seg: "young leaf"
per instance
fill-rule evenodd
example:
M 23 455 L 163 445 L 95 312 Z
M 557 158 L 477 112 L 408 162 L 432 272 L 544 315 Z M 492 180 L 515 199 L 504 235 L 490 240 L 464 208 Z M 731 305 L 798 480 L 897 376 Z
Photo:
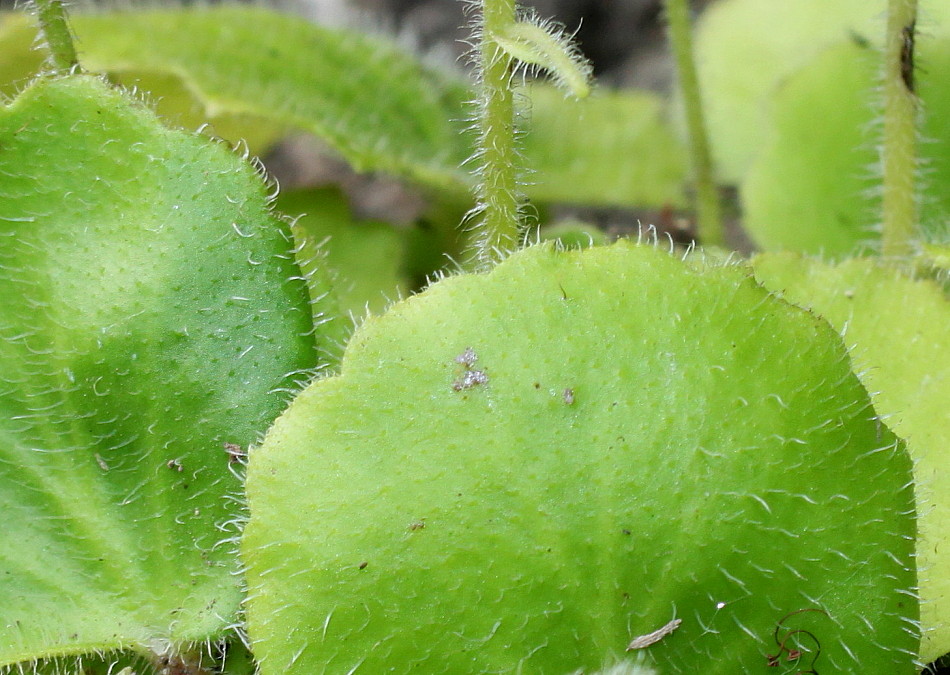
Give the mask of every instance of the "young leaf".
M 592 66 L 566 34 L 555 24 L 542 21 L 532 16 L 504 26 L 502 30 L 492 34 L 490 38 L 511 56 L 527 65 L 542 68 L 550 74 L 557 85 L 579 99 L 585 98 L 590 94 L 592 73 Z
M 950 517 L 950 413 L 950 305 L 941 288 L 931 282 L 910 280 L 898 271 L 884 267 L 871 260 L 854 259 L 835 266 L 789 254 L 767 254 L 752 260 L 757 278 L 769 288 L 781 292 L 785 299 L 818 312 L 842 333 L 863 383 L 873 394 L 874 406 L 896 433 L 906 440 L 914 463 L 920 534 L 918 550 L 923 638 L 921 657 L 925 664 L 950 651 L 950 560 L 947 527 Z
M 765 673 L 771 656 L 803 672 L 812 663 L 831 672 L 912 673 L 917 646 L 913 559 L 914 518 L 910 460 L 891 432 L 876 423 L 865 391 L 851 372 L 843 345 L 826 323 L 773 298 L 735 267 L 696 270 L 656 250 L 620 244 L 564 254 L 542 245 L 515 254 L 487 274 L 452 277 L 366 321 L 349 343 L 340 375 L 318 381 L 299 396 L 251 458 L 247 485 L 251 516 L 241 547 L 249 571 L 248 628 L 264 674 L 373 672 L 589 672 L 613 664 L 629 649 L 643 648 L 660 673 Z
M 252 168 L 224 147 L 197 136 L 166 130 L 149 110 L 91 77 L 39 80 L 0 112 L 0 510 L 0 666 L 46 657 L 125 649 L 154 654 L 186 654 L 194 643 L 222 635 L 235 621 L 241 594 L 233 548 L 227 541 L 242 510 L 228 498 L 242 488 L 236 468 L 316 360 L 306 289 L 294 262 L 288 227 L 269 213 L 265 187 Z

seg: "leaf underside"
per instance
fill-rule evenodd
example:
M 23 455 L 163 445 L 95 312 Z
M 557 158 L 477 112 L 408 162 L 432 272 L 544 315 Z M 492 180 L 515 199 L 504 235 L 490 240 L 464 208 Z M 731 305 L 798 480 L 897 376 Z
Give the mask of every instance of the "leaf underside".
M 562 253 L 543 245 L 515 254 L 489 274 L 452 277 L 363 324 L 349 343 L 340 375 L 316 382 L 298 397 L 250 458 L 247 487 L 251 517 L 241 545 L 248 572 L 247 624 L 263 673 L 428 672 L 589 672 L 612 664 L 632 641 L 681 618 L 680 626 L 644 651 L 661 673 L 764 672 L 771 652 L 789 671 L 806 669 L 820 644 L 819 671 L 911 673 L 918 646 L 913 564 L 914 512 L 910 460 L 891 432 L 874 421 L 867 394 L 852 374 L 844 347 L 826 324 L 772 297 L 736 268 L 695 269 L 653 249 L 620 244 Z M 787 662 L 792 642 L 802 658 Z

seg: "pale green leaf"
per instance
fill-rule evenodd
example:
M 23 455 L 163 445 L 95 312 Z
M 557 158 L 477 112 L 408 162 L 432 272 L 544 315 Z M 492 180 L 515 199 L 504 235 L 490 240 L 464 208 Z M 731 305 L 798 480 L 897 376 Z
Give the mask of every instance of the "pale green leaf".
M 225 632 L 236 620 L 241 594 L 233 543 L 240 502 L 227 498 L 240 492 L 239 455 L 256 441 L 316 360 L 305 287 L 294 262 L 288 227 L 269 213 L 265 186 L 253 169 L 224 147 L 197 136 L 166 130 L 148 109 L 91 77 L 38 81 L 0 112 L 0 513 L 0 666 L 50 656 L 127 649 L 143 652 L 179 651 Z
M 819 313 L 843 334 L 858 373 L 868 390 L 872 392 L 875 407 L 897 434 L 906 439 L 915 464 L 920 534 L 918 557 L 920 573 L 921 616 L 924 633 L 922 658 L 925 663 L 950 651 L 950 540 L 946 532 L 950 516 L 950 378 L 950 304 L 940 287 L 930 281 L 915 281 L 872 260 L 854 259 L 835 266 L 789 254 L 758 255 L 753 261 L 757 279 L 790 301 Z
M 879 69 L 877 52 L 850 43 L 842 43 L 824 53 L 808 67 L 796 73 L 774 97 L 774 128 L 770 142 L 754 161 L 740 189 L 745 228 L 758 246 L 767 250 L 785 249 L 842 256 L 876 239 L 872 226 L 878 219 L 879 200 L 872 197 L 873 186 L 881 179 L 873 167 L 877 157 L 872 122 L 875 114 L 870 104 L 875 75 Z
M 912 674 L 918 645 L 913 542 L 915 530 L 910 458 L 888 429 L 876 424 L 867 394 L 853 374 L 842 342 L 824 322 L 773 298 L 737 268 L 697 269 L 659 251 L 622 244 L 563 253 L 542 245 L 513 255 L 489 274 L 452 277 L 364 322 L 349 343 L 340 375 L 318 381 L 299 396 L 251 457 L 247 486 L 251 516 L 241 547 L 248 570 L 247 626 L 264 675 L 366 672 L 545 673 L 591 672 L 614 665 L 633 641 L 665 628 L 665 634 L 643 652 L 660 673 L 766 673 L 772 652 L 788 670 Z M 789 647 L 804 652 L 789 664 Z
M 714 4 L 702 16 L 697 28 L 696 59 L 706 107 L 707 123 L 719 179 L 737 184 L 745 175 L 750 164 L 768 138 L 770 100 L 777 86 L 828 46 L 855 39 L 880 42 L 883 35 L 884 0 L 796 0 L 792 2 L 776 2 L 772 0 L 728 0 Z
M 847 41 L 829 49 L 789 79 L 774 97 L 771 138 L 753 163 L 741 188 L 746 227 L 758 245 L 768 250 L 782 249 L 841 256 L 877 241 L 880 203 L 873 190 L 880 182 L 874 106 L 875 90 L 880 68 L 878 52 Z M 945 228 L 950 212 L 950 87 L 945 79 L 925 76 L 950 68 L 950 38 L 921 40 L 918 45 L 919 88 L 923 113 L 922 140 L 918 147 L 922 168 L 920 184 L 921 222 L 924 232 Z

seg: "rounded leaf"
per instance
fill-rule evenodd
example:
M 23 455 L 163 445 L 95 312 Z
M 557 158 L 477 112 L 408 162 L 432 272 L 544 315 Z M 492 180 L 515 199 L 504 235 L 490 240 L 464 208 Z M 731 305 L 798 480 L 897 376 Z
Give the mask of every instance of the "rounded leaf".
M 871 393 L 876 408 L 895 432 L 907 441 L 914 465 L 920 528 L 918 551 L 923 639 L 921 657 L 926 664 L 950 651 L 950 560 L 947 527 L 950 517 L 950 425 L 950 304 L 941 288 L 931 281 L 915 281 L 875 260 L 855 259 L 834 265 L 790 254 L 764 254 L 753 259 L 756 278 L 789 301 L 817 312 L 842 333 L 863 383 Z
M 247 626 L 263 673 L 429 672 L 566 673 L 612 666 L 630 650 L 642 650 L 663 674 L 761 672 L 775 659 L 803 671 L 813 662 L 831 672 L 911 673 L 918 644 L 913 562 L 914 510 L 909 457 L 890 432 L 876 421 L 867 394 L 851 371 L 843 345 L 826 323 L 771 297 L 737 268 L 697 269 L 654 249 L 622 244 L 563 253 L 542 245 L 513 255 L 489 274 L 451 277 L 363 324 L 349 343 L 340 375 L 316 382 L 299 396 L 250 457 L 247 487 L 251 516 L 241 545 L 248 572 Z

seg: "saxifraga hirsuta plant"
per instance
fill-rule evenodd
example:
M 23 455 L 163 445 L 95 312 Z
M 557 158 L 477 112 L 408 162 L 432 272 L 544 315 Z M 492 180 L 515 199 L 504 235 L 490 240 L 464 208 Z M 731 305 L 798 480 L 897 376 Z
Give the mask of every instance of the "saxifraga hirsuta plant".
M 527 67 L 543 68 L 551 73 L 556 83 L 579 98 L 589 94 L 591 67 L 558 25 L 538 20 L 532 13 L 519 13 L 515 0 L 482 0 L 475 6 L 478 16 L 474 32 L 477 91 L 475 128 L 478 136 L 474 158 L 476 179 L 476 206 L 468 216 L 474 220 L 475 240 L 473 256 L 479 268 L 486 270 L 523 245 L 522 210 L 523 198 L 519 184 L 521 170 L 517 145 L 517 116 L 513 79 L 519 61 Z
M 888 4 L 884 58 L 883 94 L 884 107 L 882 159 L 883 169 L 882 254 L 889 257 L 905 257 L 913 253 L 914 243 L 918 228 L 918 214 L 916 178 L 917 172 L 917 133 L 918 103 L 915 87 L 915 74 L 914 51 L 917 16 L 917 0 L 889 0 Z
M 701 243 L 708 246 L 724 246 L 724 239 L 721 203 L 717 187 L 702 105 L 702 94 L 694 60 L 690 24 L 688 0 L 665 0 L 665 7 L 669 29 L 669 37 L 678 77 L 678 82 L 684 105 L 695 190 L 697 233 Z
M 559 30 L 538 20 L 531 15 L 519 15 L 515 2 L 493 2 L 485 0 L 481 7 L 479 30 L 480 39 L 478 52 L 480 68 L 480 87 L 478 96 L 479 114 L 478 120 L 479 142 L 477 153 L 480 179 L 477 190 L 481 218 L 478 247 L 473 256 L 483 270 L 492 267 L 509 253 L 522 247 L 524 237 L 520 220 L 521 199 L 519 195 L 520 170 L 516 147 L 517 135 L 517 102 L 512 95 L 513 79 L 518 72 L 519 64 L 527 68 L 543 68 L 549 71 L 557 82 L 576 96 L 581 97 L 586 95 L 589 89 L 589 67 L 579 56 L 576 50 Z M 905 93 L 909 92 L 911 101 L 910 116 L 902 118 L 905 123 L 910 118 L 911 132 L 908 136 L 906 126 L 895 125 L 904 131 L 903 135 L 898 134 L 893 143 L 897 155 L 910 156 L 910 162 L 888 163 L 888 158 L 895 155 L 888 154 L 889 142 L 892 138 L 886 123 L 884 151 L 885 196 L 884 208 L 885 214 L 885 255 L 903 256 L 910 252 L 908 241 L 912 241 L 913 229 L 916 225 L 916 213 L 900 206 L 894 207 L 909 195 L 913 207 L 914 193 L 913 177 L 914 159 L 913 145 L 915 141 L 913 95 L 913 46 L 914 26 L 912 2 L 892 3 L 891 18 L 894 30 L 888 33 L 889 37 L 900 36 L 899 55 L 897 76 L 902 80 Z M 462 335 L 458 349 L 452 345 L 445 352 L 442 364 L 463 373 L 451 386 L 446 382 L 437 383 L 440 393 L 435 398 L 439 400 L 445 398 L 461 408 L 465 404 L 459 400 L 470 394 L 475 401 L 478 395 L 489 393 L 499 395 L 505 392 L 505 383 L 521 386 L 525 383 L 512 376 L 518 369 L 502 367 L 513 348 L 503 336 L 527 334 L 529 326 L 517 331 L 517 325 L 515 330 L 496 330 L 492 333 L 499 341 L 499 346 L 490 343 L 485 345 L 485 349 L 479 348 L 479 353 L 488 365 L 487 371 L 474 370 L 475 356 L 470 347 L 458 353 L 462 345 L 468 345 L 472 339 L 483 339 L 480 333 L 470 333 Z M 78 69 L 74 50 L 69 35 L 69 31 L 58 0 L 46 0 L 40 6 L 40 13 L 47 11 L 47 18 L 41 20 L 46 41 L 53 55 L 52 60 L 56 74 L 61 75 Z M 807 643 L 803 649 L 792 646 L 791 637 L 797 636 L 816 637 L 807 629 L 791 628 L 786 631 L 783 625 L 785 618 L 780 618 L 775 627 L 775 647 L 772 654 L 764 656 L 765 661 L 755 660 L 757 664 L 763 666 L 787 665 L 780 661 L 802 658 L 796 667 L 811 669 L 797 672 L 824 672 L 829 666 L 823 660 L 817 667 L 818 657 L 818 649 L 813 650 Z M 555 388 L 552 400 L 543 399 L 555 413 L 564 417 L 584 414 L 593 401 L 609 402 L 602 394 L 604 389 L 602 381 L 595 381 L 599 371 L 592 365 L 589 372 L 593 379 L 586 388 L 578 386 L 575 399 L 576 378 L 581 376 L 577 373 L 569 373 L 571 388 Z M 168 651 L 155 648 L 149 656 L 156 672 L 170 672 L 203 673 L 210 672 L 210 667 L 202 663 L 201 655 L 190 648 L 177 644 Z M 552 283 L 540 288 L 538 305 L 550 300 L 549 295 L 555 295 L 553 306 L 558 311 L 565 307 L 571 308 L 579 298 L 592 297 L 602 290 L 610 287 L 609 283 L 600 282 L 600 285 L 594 284 L 586 288 L 576 288 L 566 284 L 555 290 L 556 284 Z M 888 213 L 898 214 L 893 220 L 906 224 L 910 222 L 910 234 L 903 238 L 896 236 L 899 245 L 887 244 Z M 679 618 L 664 625 L 655 622 L 643 628 L 644 635 L 637 639 L 648 638 L 653 635 L 670 636 L 674 628 L 679 627 Z M 715 243 L 715 236 L 708 232 L 707 224 L 717 220 L 703 215 L 704 209 L 708 215 L 708 208 L 703 206 L 701 197 L 697 208 L 700 213 L 700 236 L 705 244 Z M 525 265 L 524 260 L 539 256 L 538 265 L 545 265 L 549 263 L 538 250 L 522 253 L 506 267 L 504 273 L 509 274 L 508 268 Z M 425 357 L 419 371 L 425 373 L 432 364 L 425 361 L 431 354 L 427 351 L 428 346 L 422 345 L 412 353 Z M 896 169 L 890 173 L 894 184 L 899 187 L 893 191 L 898 196 L 888 202 L 888 169 Z M 370 572 L 364 573 L 367 566 L 365 562 L 357 564 L 356 569 L 365 576 L 375 572 L 376 561 L 369 565 Z M 825 611 L 815 608 L 794 610 L 784 616 L 787 618 L 805 611 L 816 615 Z M 620 259 L 611 278 L 620 279 L 627 270 L 621 265 L 624 261 Z M 588 364 L 587 356 L 599 354 L 598 348 L 592 348 L 575 360 Z M 661 368 L 652 368 L 660 387 L 665 387 L 670 381 L 664 382 Z M 408 531 L 419 533 L 426 528 L 425 522 L 413 522 Z M 524 363 L 533 364 L 534 348 L 529 345 Z M 705 372 L 705 368 L 710 362 L 703 362 L 700 358 L 693 372 Z M 532 387 L 527 385 L 528 395 L 534 395 L 541 391 L 540 382 Z M 670 270 L 670 287 L 674 288 L 678 280 L 678 272 Z M 552 442 L 544 446 L 544 451 L 538 456 L 547 457 L 544 453 L 551 447 L 555 447 L 560 440 L 552 437 Z M 181 465 L 170 464 L 160 467 L 169 471 L 182 472 Z M 715 197 L 715 189 L 710 168 L 707 178 L 711 194 Z M 668 8 L 670 12 L 671 30 L 673 32 L 673 7 L 676 0 L 668 0 Z M 487 81 L 493 83 L 490 87 L 486 85 L 486 73 L 491 67 L 504 65 L 492 72 Z M 483 308 L 482 317 L 492 317 L 494 312 L 493 307 Z M 678 64 L 680 60 L 680 52 L 689 57 L 688 43 L 684 50 L 676 47 Z M 832 583 L 844 578 L 844 574 L 826 576 Z M 402 386 L 413 378 L 411 374 L 401 380 L 393 384 Z M 550 363 L 558 365 L 560 355 L 556 349 Z M 714 401 L 719 401 L 721 390 L 710 390 Z M 433 324 L 420 321 L 420 331 L 424 332 Z M 709 297 L 701 312 L 714 304 L 714 298 Z M 690 636 L 686 628 L 675 638 L 682 639 Z M 277 630 L 279 640 L 289 636 L 293 631 L 286 631 L 282 634 Z M 488 423 L 480 425 L 479 429 L 490 429 L 493 421 L 489 418 Z M 578 444 L 585 448 L 598 447 L 596 442 Z M 439 529 L 430 525 L 426 535 L 432 533 L 434 537 Z M 535 276 L 528 275 L 527 281 L 545 278 L 541 273 Z M 588 327 L 593 323 L 580 320 L 575 325 Z M 786 487 L 780 482 L 773 492 L 780 492 Z M 393 661 L 393 668 L 402 667 L 403 662 Z M 680 3 L 679 8 L 684 11 L 680 18 L 685 18 L 685 4 Z M 75 78 L 50 78 L 65 80 L 83 80 L 83 77 Z M 758 486 L 754 485 L 748 496 L 754 496 Z M 682 25 L 688 39 L 688 22 Z M 101 462 L 100 468 L 107 463 L 96 455 L 97 462 Z M 689 476 L 691 471 L 682 471 L 678 476 Z M 466 298 L 462 296 L 457 304 L 462 307 Z M 611 325 L 609 320 L 612 315 L 606 312 L 608 329 Z M 491 389 L 487 387 L 489 373 L 492 379 Z M 547 430 L 551 426 L 543 423 L 541 431 Z M 477 475 L 477 471 L 467 472 L 462 471 L 463 474 Z M 796 392 L 806 391 L 805 386 L 795 389 Z M 673 43 L 683 45 L 674 35 Z M 645 406 L 639 405 L 636 412 L 642 412 Z M 574 271 L 564 268 L 565 276 Z M 623 530 L 623 537 L 630 536 L 630 532 Z M 803 658 L 802 654 L 810 651 L 809 658 Z M 888 58 L 892 57 L 895 53 L 888 49 Z M 554 325 L 559 329 L 565 324 L 561 322 Z M 662 625 L 661 629 L 651 631 L 656 625 Z M 907 138 L 910 138 L 910 150 L 908 154 Z M 744 514 L 748 512 L 744 508 L 736 513 Z M 452 568 L 445 570 L 446 574 L 454 573 Z M 696 100 L 698 105 L 698 88 L 695 88 Z M 649 318 L 644 318 L 644 325 L 649 325 Z M 509 284 L 509 287 L 519 288 L 518 284 Z M 244 236 L 236 226 L 238 236 Z M 387 391 L 384 401 L 390 401 Z M 881 638 L 881 643 L 886 645 L 886 638 Z M 822 659 L 827 657 L 822 647 Z M 384 428 L 385 434 L 389 434 L 391 430 Z M 753 659 L 759 659 L 759 654 L 754 654 Z M 500 267 L 496 272 L 496 276 L 502 272 Z M 810 470 L 806 466 L 800 468 L 804 471 Z M 0 264 L 0 272 L 4 271 L 4 266 Z M 817 384 L 814 391 L 821 391 Z M 687 315 L 691 313 L 684 310 L 682 314 Z M 763 340 L 760 344 L 766 344 L 769 340 Z M 413 395 L 413 391 L 407 391 L 407 395 Z M 653 466 L 659 466 L 661 462 L 655 462 Z M 902 665 L 907 665 L 910 661 L 903 661 Z M 633 332 L 626 330 L 627 337 Z M 684 93 L 685 98 L 689 98 L 689 93 Z M 729 349 L 724 349 L 722 353 L 728 353 Z M 909 649 L 905 647 L 904 651 L 909 654 Z M 698 182 L 703 182 L 698 178 L 693 178 Z M 110 471 L 107 466 L 102 471 Z M 753 511 L 758 507 L 753 503 Z M 881 593 L 879 597 L 883 597 L 887 593 Z M 435 293 L 429 295 L 438 295 L 438 288 Z M 327 626 L 323 625 L 325 635 Z M 453 460 L 446 463 L 449 467 Z M 302 462 L 297 468 L 303 468 Z M 800 494 L 806 494 L 803 488 Z M 271 661 L 268 667 L 274 667 Z M 604 344 L 610 339 L 603 339 Z M 526 413 L 533 414 L 533 409 Z M 695 168 L 697 175 L 700 169 Z M 895 62 L 887 62 L 893 66 Z M 630 387 L 624 391 L 632 391 Z M 608 475 L 616 475 L 616 471 Z M 843 362 L 842 356 L 838 363 Z M 558 332 L 554 330 L 549 335 Z M 528 415 L 522 415 L 523 420 Z M 636 639 L 631 644 L 638 643 Z M 676 649 L 682 648 L 676 644 Z M 478 292 L 471 295 L 478 296 Z M 51 7 L 52 14 L 48 13 Z M 479 376 L 473 377 L 476 372 Z
M 62 0 L 34 0 L 36 12 L 41 30 L 50 54 L 50 61 L 54 71 L 60 74 L 64 74 L 69 72 L 79 64 L 69 25 L 66 18 Z

